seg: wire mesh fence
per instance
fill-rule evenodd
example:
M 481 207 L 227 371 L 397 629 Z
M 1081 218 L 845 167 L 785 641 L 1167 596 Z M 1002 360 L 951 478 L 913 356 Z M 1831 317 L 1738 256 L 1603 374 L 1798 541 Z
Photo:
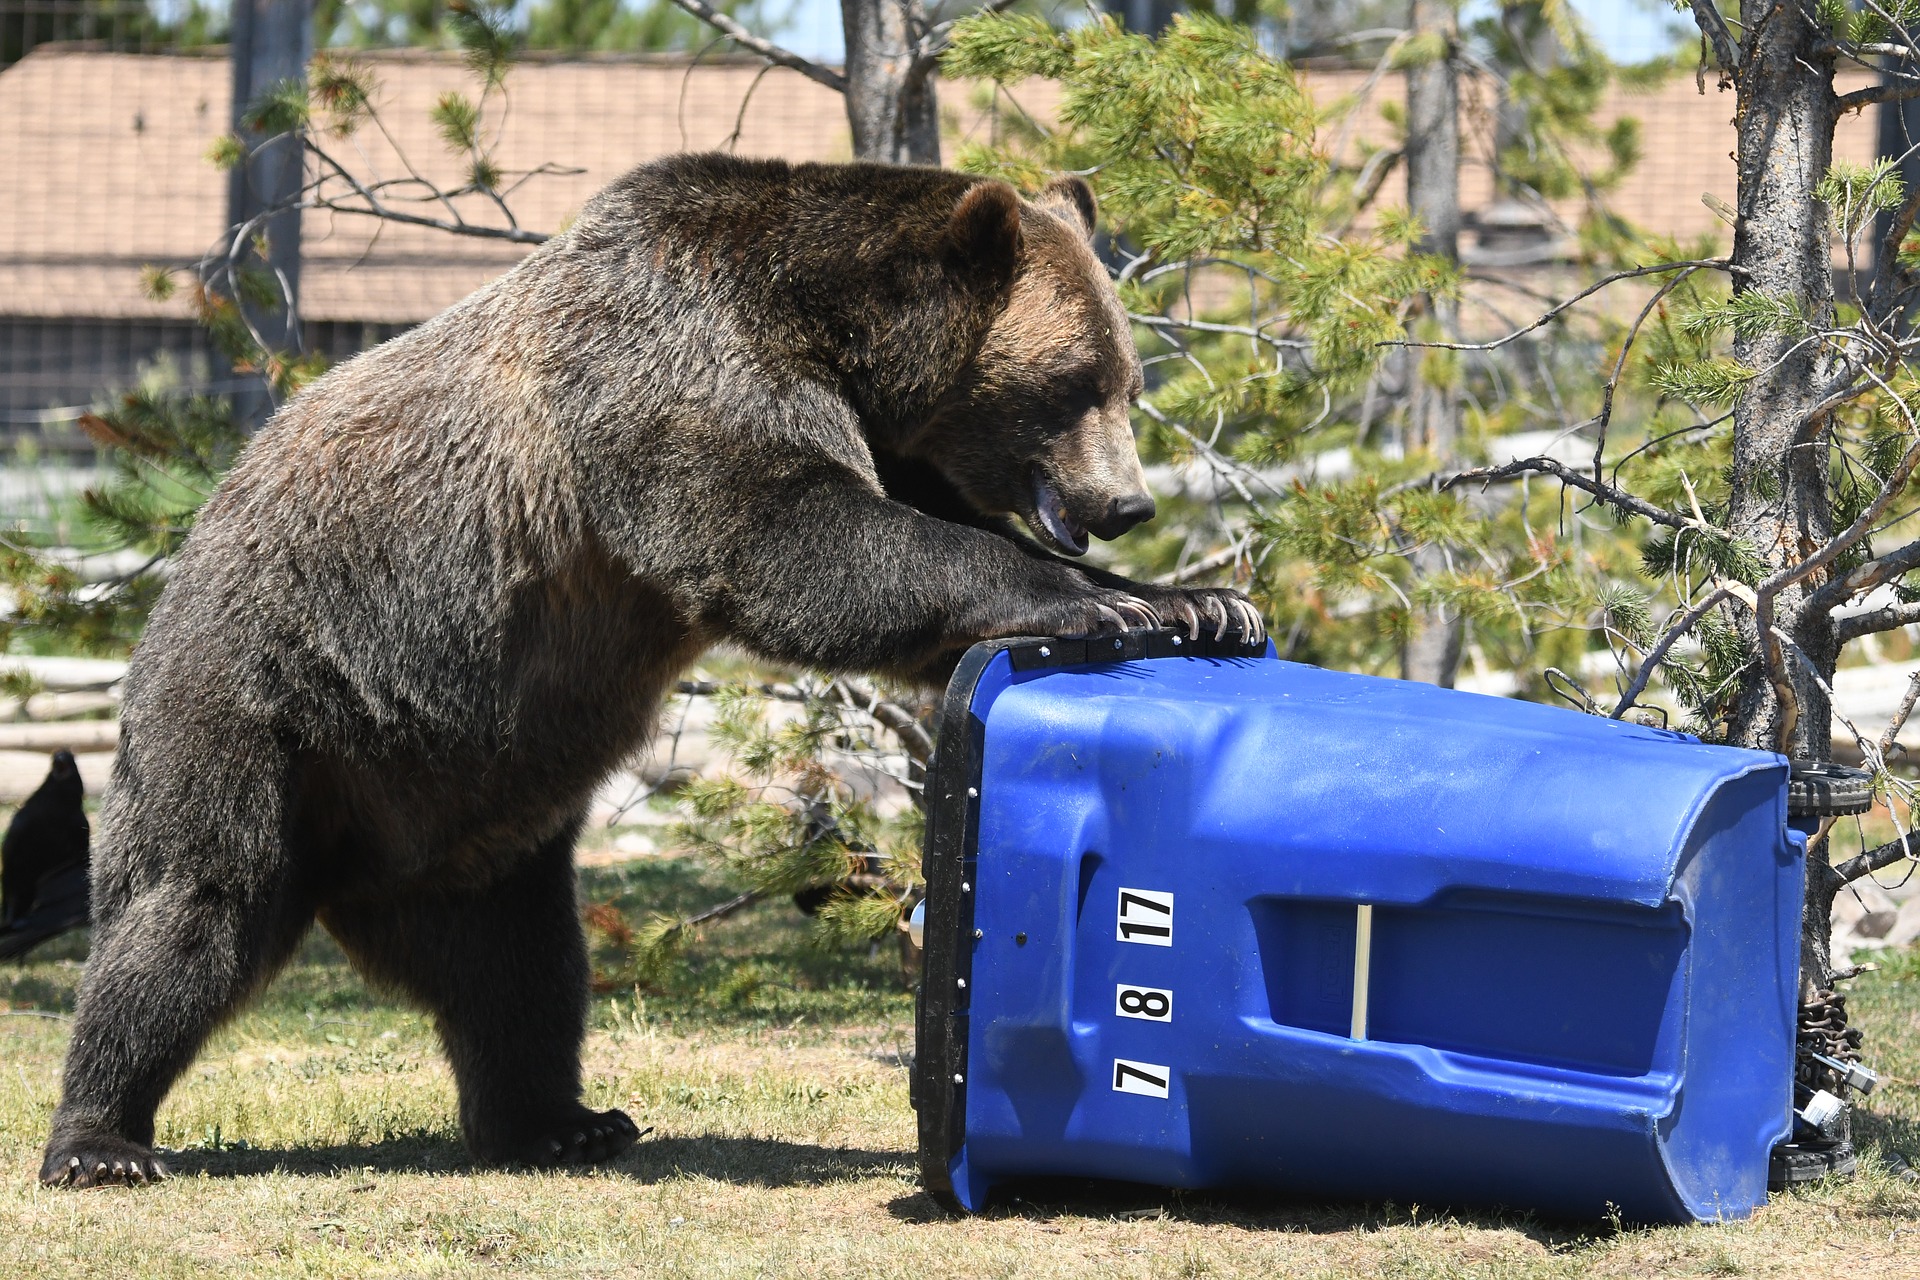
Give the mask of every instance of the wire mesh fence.
M 517 35 L 553 47 L 521 51 L 502 85 L 486 88 L 428 20 L 373 36 L 435 47 L 326 48 L 330 40 L 371 33 L 341 18 L 318 39 L 324 60 L 356 66 L 368 85 L 372 118 L 346 134 L 315 124 L 299 238 L 299 345 L 336 361 L 425 319 L 510 267 L 608 181 L 635 164 L 675 151 L 718 148 L 795 160 L 848 158 L 851 146 L 841 98 L 797 72 L 696 44 L 692 53 L 642 54 L 579 51 L 523 13 Z M 148 268 L 192 268 L 220 244 L 235 214 L 229 179 L 208 157 L 234 123 L 233 76 L 221 10 L 150 0 L 0 0 L 0 438 L 45 453 L 84 459 L 92 449 L 76 423 L 105 397 L 146 380 L 197 391 L 240 392 L 253 381 L 227 368 L 195 317 L 190 288 L 159 299 L 142 285 Z M 1631 114 L 1648 123 L 1646 152 L 1610 205 L 1628 221 L 1685 236 L 1724 230 L 1701 194 L 1733 190 L 1722 117 L 1697 105 L 1692 81 L 1679 76 L 1646 93 L 1616 95 L 1601 115 Z M 481 149 L 501 180 L 489 187 L 471 182 L 476 147 L 449 144 L 445 105 L 454 95 L 474 106 Z M 1331 149 L 1390 148 L 1394 131 L 1373 106 L 1328 131 Z M 989 117 L 974 86 L 943 86 L 949 149 Z M 1339 103 L 1379 79 L 1362 70 L 1308 67 L 1305 81 L 1316 99 Z M 1461 193 L 1470 215 L 1493 198 L 1489 175 L 1469 164 Z M 1843 130 L 1850 154 L 1872 155 L 1871 125 Z M 1503 228 L 1489 221 L 1466 254 L 1495 249 Z M 1490 107 L 1468 103 L 1469 135 L 1489 129 Z M 1045 116 L 1044 90 L 1034 89 L 1018 109 Z
M 337 361 L 427 318 L 513 265 L 609 180 L 636 164 L 670 152 L 716 148 L 799 160 L 846 158 L 850 152 L 842 102 L 828 88 L 754 58 L 719 55 L 523 52 L 503 84 L 488 87 L 452 49 L 397 48 L 322 52 L 335 67 L 348 66 L 369 87 L 369 112 L 351 130 L 336 130 L 318 102 L 300 221 L 299 346 Z M 92 448 L 77 424 L 89 409 L 131 385 L 158 382 L 192 392 L 239 393 L 253 380 L 226 367 L 195 316 L 191 287 L 157 297 L 148 280 L 154 269 L 194 269 L 225 237 L 235 209 L 228 176 L 209 158 L 235 121 L 229 52 L 206 22 L 161 22 L 144 3 L 0 0 L 0 437 L 29 452 L 83 458 Z M 448 142 L 444 104 L 456 97 L 475 106 L 481 146 L 500 179 L 483 190 L 470 181 L 475 149 Z

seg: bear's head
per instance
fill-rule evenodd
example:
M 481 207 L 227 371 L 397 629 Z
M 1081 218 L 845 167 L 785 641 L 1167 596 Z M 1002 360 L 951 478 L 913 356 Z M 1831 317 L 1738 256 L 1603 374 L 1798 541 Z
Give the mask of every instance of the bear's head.
M 980 182 L 967 189 L 950 218 L 944 237 L 951 257 L 979 269 L 1001 271 L 1008 277 L 990 327 L 916 448 L 983 514 L 1020 516 L 1044 543 L 1070 556 L 1086 552 L 1089 534 L 1110 540 L 1155 514 L 1130 427 L 1129 407 L 1142 389 L 1142 370 L 1129 322 L 1108 274 L 1092 250 L 1097 206 L 1085 181 L 1069 176 L 1056 180 L 1034 201 L 1023 200 L 1004 182 Z

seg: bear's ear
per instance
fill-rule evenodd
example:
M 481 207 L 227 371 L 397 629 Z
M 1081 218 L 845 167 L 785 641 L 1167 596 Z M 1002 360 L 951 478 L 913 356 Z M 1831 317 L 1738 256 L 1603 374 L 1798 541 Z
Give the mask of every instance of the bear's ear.
M 970 187 L 954 208 L 942 237 L 949 256 L 973 268 L 985 269 L 999 276 L 1012 277 L 1022 246 L 1019 197 L 1010 185 L 998 181 L 984 181 Z
M 1079 229 L 1090 241 L 1094 235 L 1097 219 L 1097 204 L 1090 186 L 1080 177 L 1073 175 L 1061 175 L 1051 180 L 1035 200 L 1037 206 L 1057 215 Z

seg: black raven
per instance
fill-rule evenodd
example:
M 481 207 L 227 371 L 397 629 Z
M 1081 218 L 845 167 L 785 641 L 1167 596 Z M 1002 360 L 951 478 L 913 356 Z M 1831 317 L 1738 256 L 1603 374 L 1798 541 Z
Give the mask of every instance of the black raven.
M 0 844 L 0 958 L 20 955 L 37 943 L 86 922 L 90 827 L 83 808 L 84 787 L 72 753 L 63 749 L 53 756 L 48 777 L 15 813 Z

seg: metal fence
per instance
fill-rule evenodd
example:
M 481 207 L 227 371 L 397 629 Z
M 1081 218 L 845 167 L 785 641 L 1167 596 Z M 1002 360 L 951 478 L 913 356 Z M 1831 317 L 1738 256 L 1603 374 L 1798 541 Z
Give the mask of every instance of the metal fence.
M 92 453 L 79 418 L 130 386 L 151 381 L 195 391 L 234 392 L 252 384 L 226 367 L 193 312 L 194 264 L 224 240 L 232 208 L 228 177 L 207 156 L 232 125 L 233 67 L 204 24 L 162 22 L 139 0 L 0 0 L 0 443 L 80 460 Z M 519 57 L 502 88 L 486 91 L 456 52 L 441 48 L 329 52 L 358 65 L 372 84 L 378 120 L 344 136 L 315 129 L 328 160 L 308 157 L 309 183 L 331 163 L 363 182 L 394 182 L 392 204 L 468 230 L 557 230 L 591 193 L 635 163 L 678 150 L 717 148 L 797 159 L 845 159 L 850 150 L 839 96 L 795 73 L 742 57 L 538 52 Z M 482 234 L 380 221 L 346 201 L 306 209 L 300 218 L 299 343 L 336 361 L 423 320 L 513 265 L 532 246 Z M 453 193 L 467 183 L 473 157 L 447 145 L 432 115 L 449 93 L 476 103 L 505 204 L 482 192 L 417 202 L 428 188 Z M 171 297 L 153 297 L 144 282 L 154 268 L 179 269 Z

